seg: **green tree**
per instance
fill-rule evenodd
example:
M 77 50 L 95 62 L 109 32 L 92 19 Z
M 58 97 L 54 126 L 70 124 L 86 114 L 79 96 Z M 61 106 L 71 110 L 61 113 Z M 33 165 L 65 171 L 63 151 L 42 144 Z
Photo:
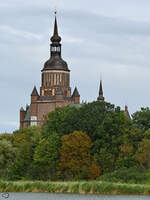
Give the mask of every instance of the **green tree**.
M 13 146 L 17 148 L 18 148 L 18 152 L 15 158 L 14 159 L 14 165 L 12 166 L 12 170 L 13 174 L 12 179 L 20 179 L 24 178 L 31 179 L 34 177 L 35 169 L 33 163 L 33 159 L 34 151 L 41 137 L 41 128 L 39 127 L 28 127 L 14 132 L 13 135 Z
M 143 139 L 139 144 L 138 149 L 136 153 L 136 157 L 138 161 L 139 162 L 141 167 L 144 169 L 150 169 L 150 139 Z
M 0 140 L 0 177 L 7 180 L 8 179 L 10 179 L 11 175 L 11 167 L 13 166 L 15 155 L 16 157 L 17 152 L 17 148 L 14 148 L 11 142 L 6 140 L 7 139 L 2 139 L 4 140 Z
M 141 110 L 136 112 L 132 115 L 133 119 L 133 123 L 137 126 L 139 127 L 144 131 L 149 129 L 150 127 L 150 110 L 147 106 L 146 108 L 141 108 Z
M 132 127 L 132 122 L 126 116 L 124 112 L 120 110 L 120 108 L 106 102 L 93 102 L 91 103 L 85 104 L 81 107 L 77 109 L 71 107 L 59 108 L 55 111 L 49 114 L 46 122 L 44 128 L 44 135 L 48 135 L 52 132 L 58 132 L 58 134 L 62 136 L 71 132 L 76 131 L 82 131 L 86 132 L 93 142 L 93 146 L 92 151 L 93 157 L 97 157 L 98 163 L 100 167 L 104 170 L 113 170 L 115 167 L 115 163 L 117 159 L 119 152 L 120 145 L 124 143 L 123 135 L 129 135 L 129 128 Z M 107 160 L 106 162 L 106 157 L 111 158 L 109 160 L 109 165 Z M 103 156 L 101 152 L 106 152 L 106 155 Z M 107 168 L 105 163 L 107 162 L 108 166 Z
M 47 137 L 55 132 L 56 133 L 61 136 L 64 136 L 62 135 L 67 134 L 74 131 L 74 126 L 76 122 L 77 119 L 76 114 L 78 112 L 77 108 L 73 107 L 65 106 L 67 107 L 56 108 L 55 111 L 49 113 L 46 119 L 45 120 L 43 128 L 43 132 L 42 130 L 44 136 Z
M 13 134 L 6 133 L 2 133 L 1 135 L 0 133 L 0 140 L 3 140 L 4 139 L 11 142 L 13 141 Z
M 129 143 L 125 143 L 121 145 L 120 148 L 119 154 L 116 162 L 116 169 L 122 168 L 126 167 L 124 168 L 132 168 L 130 167 L 138 166 L 138 164 L 135 157 L 134 147 L 130 144 Z
M 61 144 L 61 141 L 59 135 L 55 133 L 54 133 L 49 136 L 49 137 L 45 139 L 46 138 L 41 139 L 38 145 L 35 149 L 34 158 L 34 162 L 37 169 L 37 176 L 40 178 L 38 179 L 47 180 L 55 180 L 56 178 L 56 167 L 58 163 L 59 159 L 59 148 Z

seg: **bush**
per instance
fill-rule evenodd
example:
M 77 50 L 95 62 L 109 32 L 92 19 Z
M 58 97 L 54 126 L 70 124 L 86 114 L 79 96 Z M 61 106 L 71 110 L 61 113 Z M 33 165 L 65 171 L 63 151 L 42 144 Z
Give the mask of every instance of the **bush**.
M 124 168 L 114 171 L 115 172 L 105 174 L 98 178 L 100 179 L 98 180 L 113 182 L 130 183 L 144 183 L 144 182 L 146 178 L 146 174 L 139 169 L 140 168 L 133 167 L 131 168 Z

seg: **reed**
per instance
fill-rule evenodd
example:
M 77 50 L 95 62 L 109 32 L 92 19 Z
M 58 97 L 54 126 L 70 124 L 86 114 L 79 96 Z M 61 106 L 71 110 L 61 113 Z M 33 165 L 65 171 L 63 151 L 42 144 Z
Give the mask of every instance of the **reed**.
M 0 192 L 7 192 L 5 191 L 12 192 L 40 192 L 61 193 L 69 193 L 90 194 L 133 194 L 150 195 L 150 185 L 134 184 L 130 184 L 114 183 L 99 181 L 91 181 L 71 182 L 53 182 L 33 181 L 19 181 L 15 182 L 7 181 L 0 181 Z

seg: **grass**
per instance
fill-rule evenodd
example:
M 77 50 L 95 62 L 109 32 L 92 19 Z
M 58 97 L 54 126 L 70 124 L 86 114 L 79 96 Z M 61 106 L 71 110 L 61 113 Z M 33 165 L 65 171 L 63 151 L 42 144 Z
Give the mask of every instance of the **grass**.
M 133 194 L 150 195 L 150 185 L 134 184 L 128 184 L 114 183 L 99 181 L 91 181 L 71 182 L 53 182 L 33 181 L 19 181 L 15 182 L 5 181 L 0 181 L 0 192 L 7 192 L 5 191 L 12 192 L 40 192 L 61 193 L 70 193 L 91 194 Z

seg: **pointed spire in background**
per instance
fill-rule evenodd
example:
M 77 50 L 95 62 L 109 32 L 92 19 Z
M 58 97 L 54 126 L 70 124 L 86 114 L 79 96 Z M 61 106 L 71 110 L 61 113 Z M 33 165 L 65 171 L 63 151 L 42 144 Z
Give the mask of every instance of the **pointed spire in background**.
M 101 78 L 100 82 L 99 93 L 99 97 L 96 99 L 99 101 L 104 101 L 103 93 L 102 80 Z
M 128 119 L 131 119 L 128 109 L 128 107 L 129 106 L 125 105 L 125 111 L 124 111 Z
M 80 97 L 80 95 L 76 86 L 72 95 L 72 97 Z
M 103 97 L 103 89 L 102 84 L 102 80 L 101 78 L 100 82 L 99 95 L 102 95 Z
M 55 10 L 55 17 L 54 30 L 54 35 L 57 35 L 58 37 L 58 31 L 57 20 L 56 16 L 57 12 Z
M 35 85 L 31 94 L 31 96 L 39 96 L 38 92 L 37 91 L 36 87 Z

